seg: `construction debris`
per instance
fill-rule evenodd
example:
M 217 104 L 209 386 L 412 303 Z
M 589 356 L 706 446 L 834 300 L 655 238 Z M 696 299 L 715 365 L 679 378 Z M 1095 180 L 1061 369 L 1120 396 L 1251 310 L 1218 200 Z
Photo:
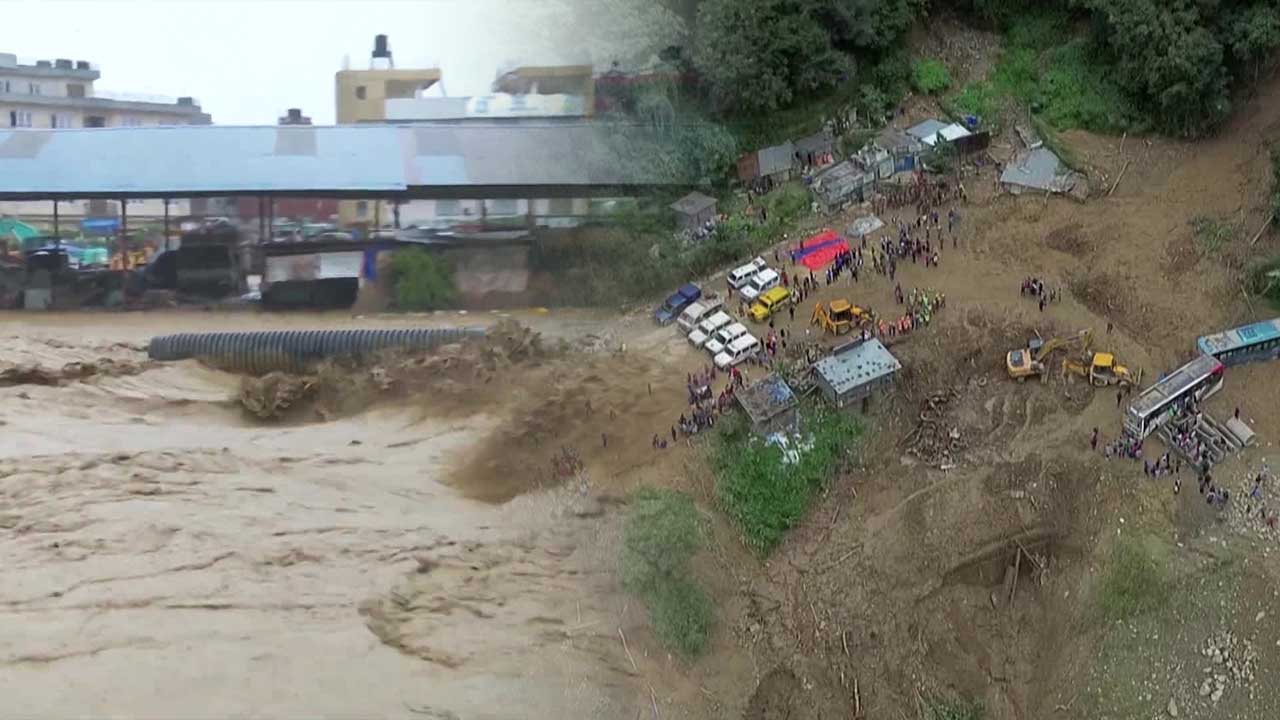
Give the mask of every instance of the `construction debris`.
M 953 400 L 959 399 L 960 393 L 953 389 L 949 391 L 936 393 L 923 400 L 918 425 L 901 441 L 907 448 L 907 453 L 928 463 L 938 465 L 952 463 L 965 447 L 958 428 L 948 426 L 943 419 L 946 406 Z

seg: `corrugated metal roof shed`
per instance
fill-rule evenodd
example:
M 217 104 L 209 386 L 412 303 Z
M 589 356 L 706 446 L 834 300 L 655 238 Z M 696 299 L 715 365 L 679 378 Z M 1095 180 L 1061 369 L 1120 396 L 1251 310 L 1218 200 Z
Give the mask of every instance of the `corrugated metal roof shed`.
M 795 148 L 790 141 L 782 144 L 761 149 L 758 153 L 759 159 L 758 171 L 761 176 L 769 176 L 790 171 L 793 166 Z
M 716 199 L 699 192 L 695 191 L 686 195 L 670 205 L 671 210 L 687 215 L 697 215 L 706 210 L 714 207 L 717 203 Z
M 947 126 L 947 124 L 935 119 L 929 119 L 907 129 L 906 133 L 911 136 L 922 141 L 930 142 L 935 136 Z
M 869 176 L 858 168 L 852 161 L 845 160 L 825 170 L 816 177 L 811 187 L 822 202 L 829 206 L 837 205 L 848 199 L 861 189 L 871 184 L 874 180 L 874 176 Z
M 901 369 L 901 364 L 889 352 L 878 339 L 871 338 L 846 351 L 823 359 L 814 364 L 813 369 L 832 389 L 838 395 L 842 395 L 863 385 L 891 374 Z
M 776 374 L 770 374 L 756 383 L 736 393 L 735 396 L 753 423 L 758 424 L 765 423 L 780 414 L 796 406 L 798 401 L 793 391 L 783 378 Z
M 653 183 L 654 178 L 637 177 L 636 163 L 622 159 L 617 148 L 644 153 L 644 136 L 617 138 L 606 134 L 632 131 L 611 126 L 560 123 L 544 125 L 450 125 L 268 126 L 264 127 L 198 126 L 56 130 L 0 130 L 0 197 L 10 199 L 186 196 L 267 193 L 396 193 L 420 196 L 445 189 L 526 188 L 566 187 L 579 190 L 594 186 L 637 186 Z

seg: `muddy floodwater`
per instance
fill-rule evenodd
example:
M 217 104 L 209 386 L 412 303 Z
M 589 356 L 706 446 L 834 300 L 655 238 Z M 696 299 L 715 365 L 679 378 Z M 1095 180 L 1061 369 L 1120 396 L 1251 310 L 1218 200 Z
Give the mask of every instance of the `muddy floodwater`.
M 459 317 L 367 319 L 333 315 L 161 313 L 0 316 L 0 367 L 109 361 L 142 365 L 140 372 L 47 385 L 17 384 L 0 388 L 0 683 L 6 716 L 231 717 L 614 717 L 620 710 L 598 648 L 579 633 L 602 617 L 600 554 L 605 552 L 589 519 L 565 521 L 569 489 L 531 494 L 501 505 L 472 501 L 440 480 L 494 421 L 484 414 L 446 420 L 428 419 L 408 399 L 340 420 L 271 426 L 251 422 L 233 402 L 239 378 L 191 363 L 147 364 L 144 344 L 152 334 L 205 330 L 457 324 Z

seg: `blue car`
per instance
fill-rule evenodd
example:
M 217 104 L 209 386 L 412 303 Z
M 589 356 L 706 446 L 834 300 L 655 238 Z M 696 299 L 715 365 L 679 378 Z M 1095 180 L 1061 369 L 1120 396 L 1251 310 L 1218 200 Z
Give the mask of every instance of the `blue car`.
M 686 284 L 670 295 L 654 313 L 655 320 L 661 325 L 670 324 L 686 307 L 699 299 L 702 295 L 700 288 L 693 284 Z

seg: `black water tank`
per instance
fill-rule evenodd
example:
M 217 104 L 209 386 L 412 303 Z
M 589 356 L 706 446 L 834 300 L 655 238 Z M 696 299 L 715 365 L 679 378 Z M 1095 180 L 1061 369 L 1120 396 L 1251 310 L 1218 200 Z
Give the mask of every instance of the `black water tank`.
M 73 67 L 72 61 L 69 59 L 55 59 L 55 67 L 59 69 L 72 69 Z
M 375 36 L 375 47 L 372 54 L 372 58 L 390 58 L 391 55 L 388 44 L 388 36 L 384 34 L 379 34 Z
M 75 62 L 76 70 L 90 70 L 91 68 L 89 61 L 80 60 Z

